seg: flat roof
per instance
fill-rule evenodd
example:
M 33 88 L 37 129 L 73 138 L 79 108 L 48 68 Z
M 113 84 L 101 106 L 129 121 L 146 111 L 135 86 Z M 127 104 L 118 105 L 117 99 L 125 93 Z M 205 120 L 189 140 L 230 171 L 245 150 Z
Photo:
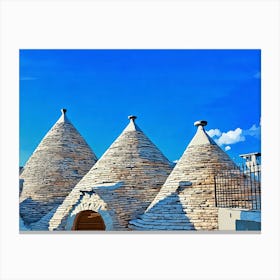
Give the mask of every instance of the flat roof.
M 261 153 L 259 152 L 252 152 L 254 153 L 242 154 L 238 155 L 241 157 L 246 157 L 254 155 L 259 156 L 261 156 Z

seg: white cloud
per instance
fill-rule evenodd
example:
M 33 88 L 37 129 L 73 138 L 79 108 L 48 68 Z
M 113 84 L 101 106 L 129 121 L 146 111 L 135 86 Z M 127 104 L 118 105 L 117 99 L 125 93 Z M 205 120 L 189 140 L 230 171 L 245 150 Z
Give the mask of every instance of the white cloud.
M 33 77 L 29 76 L 31 77 L 21 77 L 20 80 L 23 81 L 31 81 L 39 79 L 36 77 Z
M 256 126 L 255 123 L 252 127 L 247 130 L 244 130 L 243 135 L 246 135 L 244 136 L 248 135 L 253 137 L 260 138 L 261 133 L 261 129 L 260 126 Z
M 214 137 L 217 136 L 218 137 L 222 135 L 221 131 L 218 129 L 211 129 L 208 131 L 207 132 L 210 137 Z
M 226 152 L 227 151 L 231 149 L 230 144 L 235 144 L 240 142 L 244 142 L 248 136 L 253 137 L 260 139 L 261 133 L 261 123 L 258 124 L 260 125 L 253 124 L 249 129 L 245 129 L 237 128 L 234 130 L 230 130 L 226 132 L 221 132 L 220 129 L 210 129 L 207 133 L 208 135 L 214 139 L 219 146 L 227 145 L 225 148 Z
M 256 79 L 260 79 L 261 77 L 261 73 L 259 72 L 257 72 L 252 76 Z
M 242 135 L 242 129 L 238 128 L 234 129 L 236 130 L 231 130 L 225 133 L 224 131 L 222 134 L 217 140 L 218 145 L 230 144 L 234 144 L 240 142 L 245 141 L 246 138 Z

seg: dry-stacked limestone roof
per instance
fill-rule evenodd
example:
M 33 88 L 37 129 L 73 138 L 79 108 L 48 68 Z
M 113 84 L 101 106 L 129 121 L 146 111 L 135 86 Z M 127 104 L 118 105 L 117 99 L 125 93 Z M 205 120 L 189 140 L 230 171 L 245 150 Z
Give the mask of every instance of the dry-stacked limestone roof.
M 99 160 L 66 198 L 63 203 L 57 210 L 50 223 L 50 230 L 68 230 L 72 228 L 75 216 L 80 212 L 86 210 L 91 210 L 100 214 L 104 221 L 107 230 L 126 230 L 128 225 L 128 221 L 134 218 L 139 214 L 144 212 L 156 195 L 172 169 L 169 161 L 162 153 L 141 130 L 135 123 L 135 116 L 129 116 L 130 121 L 128 125 Z
M 20 180 L 23 184 L 20 196 L 20 215 L 26 225 L 37 227 L 34 223 L 40 221 L 44 221 L 64 199 L 81 179 L 90 169 L 94 165 L 97 160 L 96 156 L 80 134 L 66 116 L 66 109 L 62 109 L 62 115 L 42 140 L 24 167 L 23 171 L 20 175 Z
M 205 121 L 199 121 L 194 124 L 198 127 L 196 133 L 187 148 L 169 176 L 158 194 L 145 213 L 138 218 L 130 222 L 130 228 L 137 230 L 213 230 L 218 228 L 218 211 L 215 205 L 214 176 L 217 172 L 227 169 L 231 170 L 236 168 L 236 166 L 226 153 L 210 138 L 203 128 L 208 123 Z

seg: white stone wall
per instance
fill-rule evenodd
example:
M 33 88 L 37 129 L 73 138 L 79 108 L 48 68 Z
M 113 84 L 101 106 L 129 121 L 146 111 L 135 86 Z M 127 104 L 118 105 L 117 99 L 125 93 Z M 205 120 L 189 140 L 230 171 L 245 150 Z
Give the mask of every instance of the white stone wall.
M 236 231 L 236 221 L 239 220 L 248 221 L 252 221 L 261 223 L 261 212 L 257 210 L 240 209 L 236 208 L 235 209 L 231 208 L 219 208 L 218 211 L 218 224 L 219 230 L 230 231 Z

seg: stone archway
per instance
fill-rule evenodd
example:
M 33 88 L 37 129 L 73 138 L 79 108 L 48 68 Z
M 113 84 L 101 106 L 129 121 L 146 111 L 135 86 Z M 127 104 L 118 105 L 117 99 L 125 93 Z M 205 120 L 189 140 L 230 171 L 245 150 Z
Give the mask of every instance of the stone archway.
M 105 230 L 106 228 L 105 224 L 100 214 L 91 210 L 86 210 L 78 213 L 75 218 L 73 225 L 72 230 Z

